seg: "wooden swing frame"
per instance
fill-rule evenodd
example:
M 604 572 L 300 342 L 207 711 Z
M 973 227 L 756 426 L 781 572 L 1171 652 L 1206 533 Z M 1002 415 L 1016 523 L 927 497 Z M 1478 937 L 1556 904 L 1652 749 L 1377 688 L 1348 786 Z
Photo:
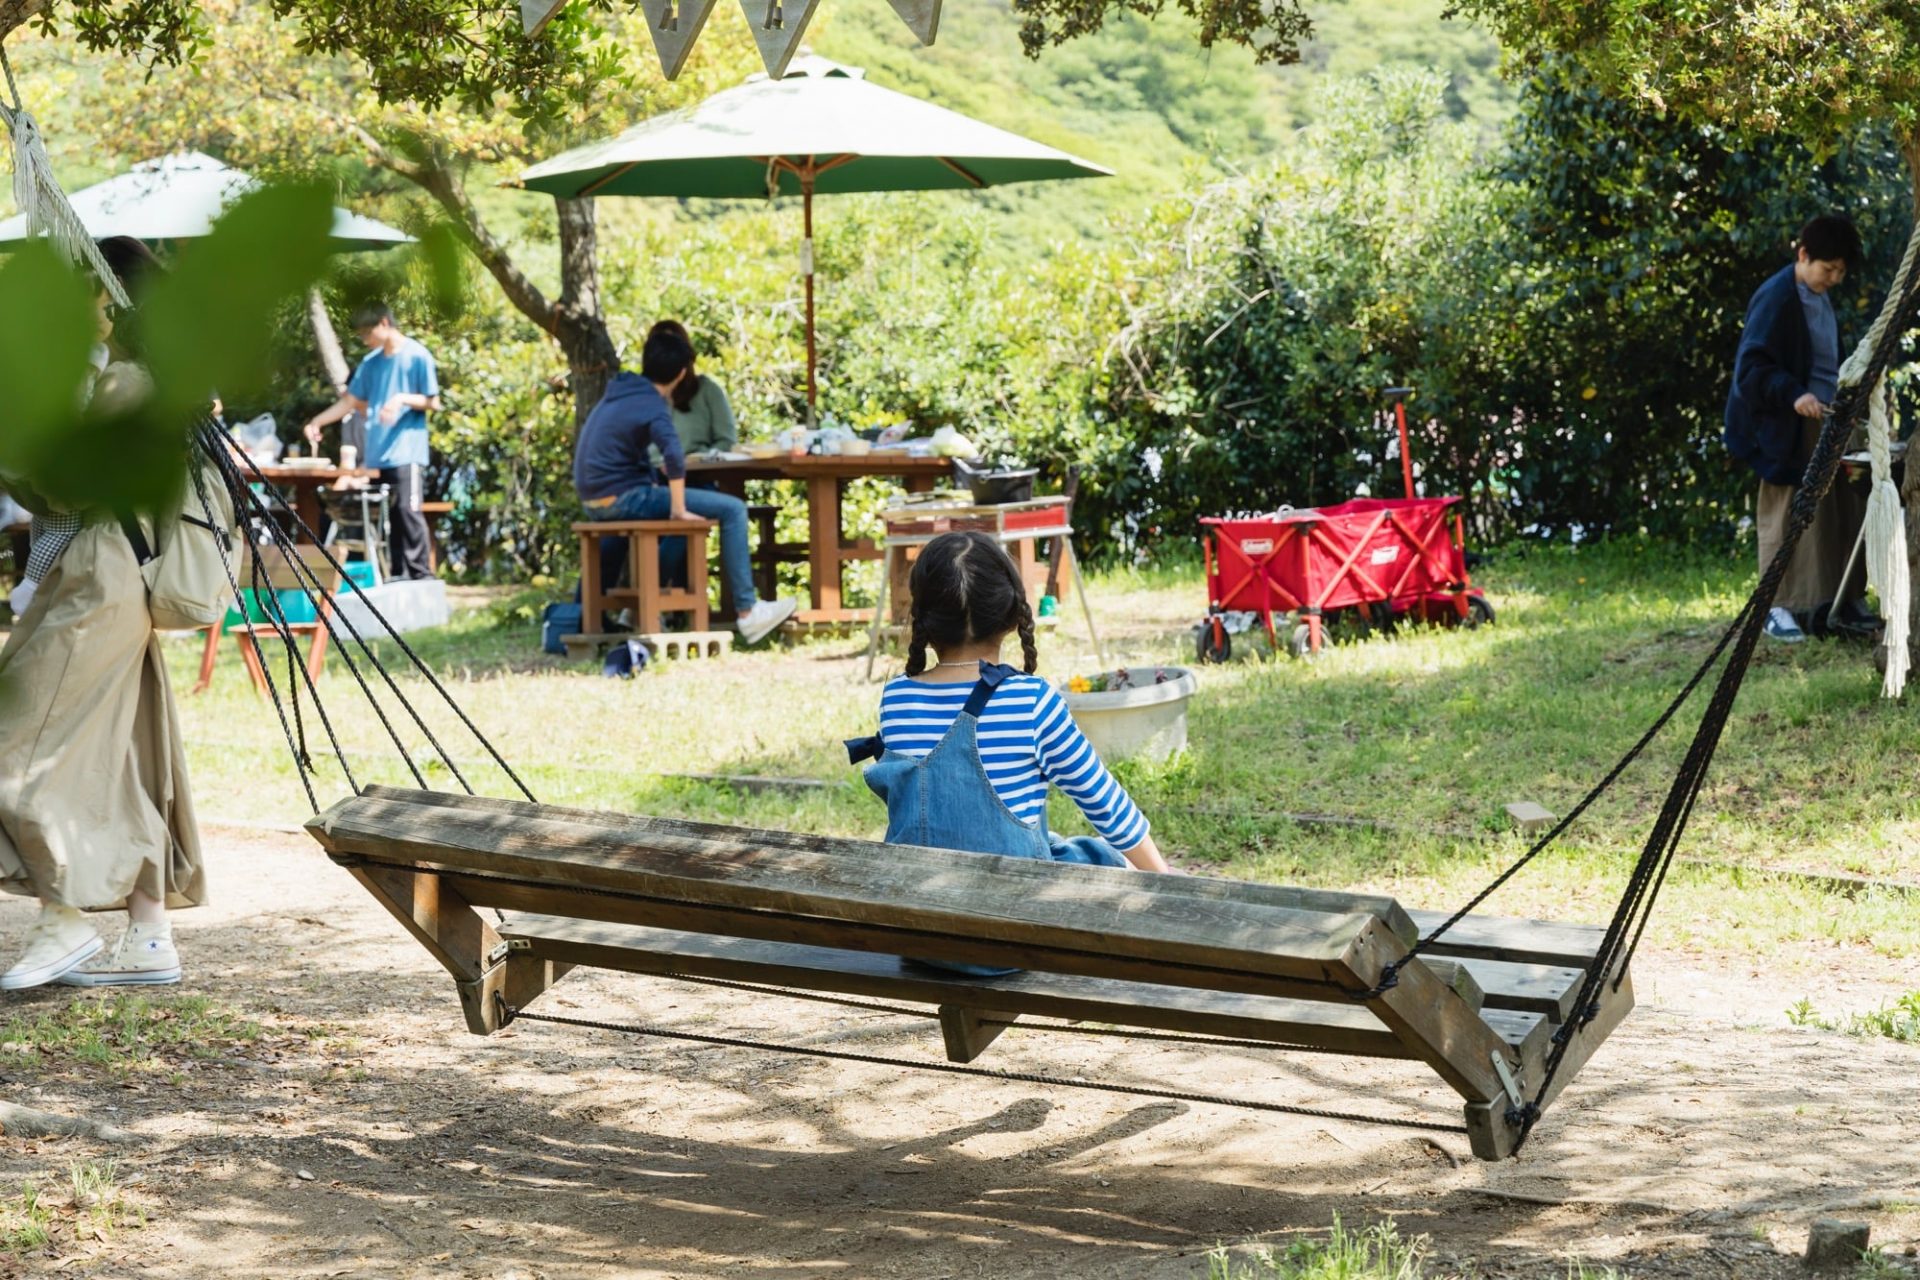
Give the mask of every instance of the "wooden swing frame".
M 1523 1139 L 1519 1112 L 1541 1079 L 1556 1034 L 1569 1039 L 1546 1106 L 1633 1006 L 1631 981 L 1609 983 L 1586 1019 L 1573 1006 L 1604 932 L 1601 928 L 1469 915 L 1411 961 L 1407 950 L 1446 917 L 1405 911 L 1390 897 L 1084 867 L 374 786 L 311 819 L 309 831 L 453 976 L 470 1031 L 497 1032 L 575 966 L 724 979 L 934 1004 L 950 1060 L 968 1063 L 1021 1015 L 1079 1018 L 1138 1028 L 1240 1038 L 1356 1056 L 1423 1061 L 1462 1097 L 1473 1154 L 1504 1159 Z M 1020 975 L 976 979 L 899 961 L 898 955 L 1021 968 Z

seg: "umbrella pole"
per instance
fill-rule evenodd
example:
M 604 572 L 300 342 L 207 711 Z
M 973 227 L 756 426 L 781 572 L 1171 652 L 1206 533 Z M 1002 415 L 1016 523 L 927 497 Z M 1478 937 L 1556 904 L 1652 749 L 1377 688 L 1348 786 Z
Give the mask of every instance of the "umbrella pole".
M 802 252 L 805 298 L 805 327 L 807 374 L 808 423 L 811 427 L 816 421 L 817 398 L 816 369 L 817 359 L 812 205 L 813 201 L 815 172 L 811 160 L 800 173 L 803 199 L 804 234 Z

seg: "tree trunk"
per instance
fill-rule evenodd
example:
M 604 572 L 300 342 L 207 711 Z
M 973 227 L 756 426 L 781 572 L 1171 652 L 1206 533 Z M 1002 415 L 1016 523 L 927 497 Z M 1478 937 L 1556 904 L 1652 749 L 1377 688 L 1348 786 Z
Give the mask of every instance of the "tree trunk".
M 597 262 L 597 227 L 593 200 L 555 198 L 561 246 L 561 294 L 555 309 L 554 334 L 568 359 L 577 426 L 582 425 L 601 398 L 618 365 L 619 358 L 602 312 Z
M 336 397 L 346 394 L 350 379 L 350 371 L 338 337 L 326 308 L 325 303 L 318 289 L 310 289 L 308 295 L 308 314 L 318 353 Z

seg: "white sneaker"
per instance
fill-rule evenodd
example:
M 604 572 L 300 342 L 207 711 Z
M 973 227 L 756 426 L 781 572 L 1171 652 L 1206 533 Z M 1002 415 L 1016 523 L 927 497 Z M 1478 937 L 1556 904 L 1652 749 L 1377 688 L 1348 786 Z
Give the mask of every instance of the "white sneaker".
M 744 618 L 740 618 L 736 624 L 742 642 L 749 645 L 756 643 L 778 628 L 794 615 L 797 610 L 797 601 L 785 600 L 759 600 Z
M 171 936 L 170 923 L 156 924 L 131 923 L 111 951 L 65 973 L 59 979 L 63 984 L 86 987 L 133 985 L 165 985 L 179 982 L 182 974 L 178 953 Z
M 0 975 L 0 990 L 18 990 L 41 986 L 71 971 L 99 951 L 103 942 L 78 909 L 43 904 L 40 916 L 29 933 L 25 952 L 13 966 Z

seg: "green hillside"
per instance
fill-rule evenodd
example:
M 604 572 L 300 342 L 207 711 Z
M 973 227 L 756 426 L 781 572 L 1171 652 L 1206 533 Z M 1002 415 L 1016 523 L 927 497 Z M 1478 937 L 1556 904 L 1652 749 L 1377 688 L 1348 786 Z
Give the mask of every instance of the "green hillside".
M 946 0 L 937 44 L 922 49 L 882 0 L 833 0 L 816 19 L 812 47 L 825 56 L 864 67 L 873 79 L 1047 142 L 1116 170 L 1113 180 L 1035 186 L 983 193 L 981 200 L 1008 213 L 1007 239 L 1032 245 L 1097 230 L 1107 215 L 1190 185 L 1207 174 L 1229 172 L 1270 155 L 1313 116 L 1317 94 L 1328 76 L 1358 74 L 1386 62 L 1437 65 L 1452 78 L 1455 113 L 1492 133 L 1511 106 L 1510 92 L 1498 75 L 1499 47 L 1480 28 L 1440 18 L 1446 0 L 1390 0 L 1322 6 L 1317 35 L 1299 66 L 1261 67 L 1240 48 L 1199 49 L 1190 22 L 1179 15 L 1116 21 L 1100 33 L 1045 52 L 1036 62 L 1022 55 L 1014 16 L 1005 0 Z

